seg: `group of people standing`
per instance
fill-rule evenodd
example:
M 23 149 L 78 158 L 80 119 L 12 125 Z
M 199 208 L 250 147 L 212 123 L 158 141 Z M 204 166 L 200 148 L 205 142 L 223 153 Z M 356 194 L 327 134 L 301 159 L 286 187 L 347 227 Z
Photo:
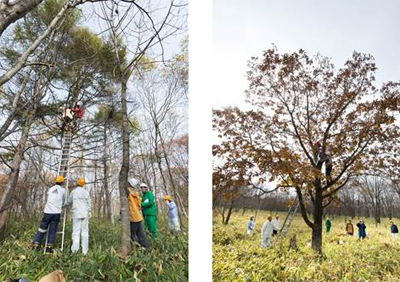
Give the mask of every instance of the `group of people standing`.
M 56 176 L 55 185 L 48 190 L 47 199 L 39 229 L 34 237 L 31 245 L 32 249 L 40 250 L 44 236 L 48 231 L 47 242 L 45 252 L 51 254 L 54 250 L 54 245 L 56 237 L 58 224 L 60 220 L 62 209 L 71 205 L 72 223 L 72 241 L 71 252 L 76 253 L 79 249 L 81 240 L 82 254 L 86 255 L 89 248 L 89 219 L 91 216 L 91 200 L 89 192 L 84 187 L 86 181 L 82 178 L 77 179 L 76 186 L 66 198 L 66 188 L 63 187 L 65 180 L 63 176 Z M 149 248 L 142 225 L 143 220 L 145 226 L 153 238 L 157 237 L 157 207 L 154 195 L 146 184 L 133 179 L 128 180 L 127 194 L 129 209 L 131 239 L 147 249 Z M 169 228 L 172 233 L 179 232 L 180 228 L 177 207 L 168 194 L 165 199 L 168 208 Z M 139 188 L 142 195 L 139 194 Z
M 131 239 L 146 248 L 150 248 L 145 236 L 142 224 L 143 220 L 145 226 L 150 233 L 152 237 L 157 238 L 157 208 L 154 195 L 145 183 L 138 185 L 138 181 L 135 179 L 128 179 L 128 200 L 130 221 Z M 167 204 L 169 223 L 169 229 L 171 233 L 180 232 L 180 227 L 177 207 L 168 194 L 164 198 Z M 138 189 L 142 192 L 142 198 L 140 195 Z
M 358 239 L 362 239 L 366 238 L 367 234 L 366 233 L 366 228 L 367 228 L 363 220 L 360 220 L 356 225 L 358 229 Z M 399 232 L 396 223 L 395 225 L 393 221 L 390 221 L 390 231 L 392 235 L 393 238 L 397 238 Z M 348 220 L 347 224 L 346 225 L 346 234 L 352 236 L 354 236 L 354 228 L 353 224 L 351 220 Z M 329 234 L 332 225 L 330 220 L 331 219 L 327 218 L 325 223 L 326 225 L 326 233 Z
M 47 201 L 44 210 L 44 214 L 40 223 L 40 226 L 32 242 L 32 248 L 37 250 L 41 248 L 41 243 L 47 231 L 48 232 L 47 243 L 45 253 L 52 253 L 54 250 L 54 245 L 56 237 L 58 224 L 60 220 L 62 209 L 72 204 L 71 210 L 73 226 L 72 227 L 72 244 L 71 251 L 75 253 L 79 250 L 80 240 L 81 238 L 82 252 L 85 256 L 88 252 L 89 228 L 89 219 L 91 216 L 91 199 L 88 192 L 84 187 L 86 181 L 82 178 L 78 178 L 77 183 L 76 181 L 77 186 L 69 195 L 66 199 L 66 188 L 63 187 L 65 180 L 63 176 L 56 176 L 55 185 L 48 190 L 47 197 Z
M 277 214 L 274 220 L 271 219 L 273 219 L 272 215 L 268 215 L 267 219 L 262 226 L 261 231 L 261 246 L 263 247 L 267 247 L 269 246 L 271 241 L 271 237 L 274 236 L 278 235 L 279 227 L 279 217 Z M 250 217 L 250 218 L 247 225 L 247 235 L 251 235 L 254 230 L 255 226 L 254 217 Z
M 266 220 L 262 226 L 261 231 L 261 246 L 265 248 L 271 244 L 271 237 L 278 235 L 279 229 L 279 217 L 277 214 L 274 221 L 272 215 L 268 215 Z M 366 238 L 366 226 L 363 220 L 360 220 L 356 225 L 358 229 L 358 238 L 362 239 Z M 254 231 L 255 227 L 254 217 L 250 217 L 250 218 L 247 224 L 247 234 L 251 236 Z M 390 221 L 390 230 L 393 238 L 397 238 L 399 231 L 397 225 L 392 221 Z M 354 235 L 354 227 L 351 220 L 348 220 L 346 227 L 346 234 L 352 236 Z M 328 217 L 325 222 L 326 229 L 326 233 L 329 234 L 332 226 L 332 223 Z

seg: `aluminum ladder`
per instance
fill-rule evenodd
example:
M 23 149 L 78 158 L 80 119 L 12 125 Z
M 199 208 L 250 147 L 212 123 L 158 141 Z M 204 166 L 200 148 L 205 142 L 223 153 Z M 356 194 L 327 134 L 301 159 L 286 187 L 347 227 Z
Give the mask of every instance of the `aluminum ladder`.
M 65 201 L 67 200 L 69 192 L 69 183 L 70 163 L 71 145 L 73 136 L 71 131 L 67 130 L 64 134 L 62 142 L 62 147 L 60 159 L 58 169 L 57 175 L 62 175 L 65 179 L 65 186 L 66 192 Z M 67 208 L 63 208 L 62 215 L 59 219 L 63 221 L 62 227 L 62 231 L 57 231 L 56 235 L 60 233 L 62 238 L 61 245 L 61 251 L 63 251 L 65 236 L 65 230 L 67 214 Z M 47 232 L 46 241 L 44 251 L 45 254 L 48 244 L 48 240 L 49 232 Z
M 299 197 L 296 197 L 294 202 L 293 203 L 290 207 L 288 212 L 282 225 L 280 232 L 280 236 L 285 236 L 289 229 L 294 218 L 296 214 L 300 204 L 298 198 Z

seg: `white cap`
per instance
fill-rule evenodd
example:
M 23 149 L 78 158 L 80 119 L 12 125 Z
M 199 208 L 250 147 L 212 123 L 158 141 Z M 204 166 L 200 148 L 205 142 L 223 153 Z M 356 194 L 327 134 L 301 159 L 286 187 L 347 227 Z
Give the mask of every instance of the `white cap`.
M 148 187 L 145 183 L 141 183 L 140 185 L 141 189 L 143 187 L 148 188 Z

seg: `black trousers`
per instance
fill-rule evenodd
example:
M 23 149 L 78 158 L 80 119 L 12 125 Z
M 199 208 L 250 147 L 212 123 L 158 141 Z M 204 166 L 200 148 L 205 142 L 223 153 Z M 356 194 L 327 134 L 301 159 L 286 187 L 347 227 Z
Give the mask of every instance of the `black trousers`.
M 145 236 L 142 224 L 142 222 L 130 222 L 131 238 L 133 240 L 137 242 L 142 246 L 146 248 L 149 248 L 149 244 L 148 244 L 146 239 Z
M 44 215 L 41 221 L 40 226 L 33 240 L 33 244 L 41 244 L 43 238 L 48 229 L 49 234 L 48 237 L 48 245 L 54 245 L 55 240 L 57 231 L 57 227 L 60 220 L 60 214 L 50 214 L 44 213 Z

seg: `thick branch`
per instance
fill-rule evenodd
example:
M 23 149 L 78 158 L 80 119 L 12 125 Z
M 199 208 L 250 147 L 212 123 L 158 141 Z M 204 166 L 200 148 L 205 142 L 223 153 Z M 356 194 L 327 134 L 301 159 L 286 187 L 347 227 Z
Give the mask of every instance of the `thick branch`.
M 0 38 L 3 33 L 8 27 L 11 24 L 24 16 L 40 4 L 44 0 L 22 0 L 14 2 L 13 4 L 7 3 L 10 1 L 2 1 L 0 4 Z

